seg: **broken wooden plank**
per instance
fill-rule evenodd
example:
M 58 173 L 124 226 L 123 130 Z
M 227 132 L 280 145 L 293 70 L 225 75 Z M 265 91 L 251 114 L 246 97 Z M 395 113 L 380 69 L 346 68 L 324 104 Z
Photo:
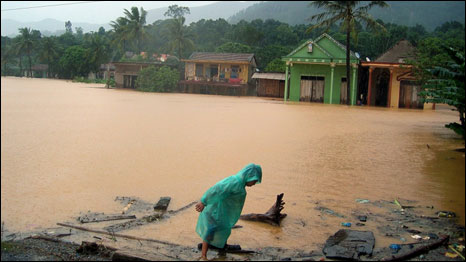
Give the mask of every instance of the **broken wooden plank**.
M 403 261 L 413 257 L 429 251 L 438 247 L 448 242 L 449 238 L 448 234 L 447 236 L 442 236 L 437 240 L 425 245 L 423 245 L 412 250 L 411 251 L 396 255 L 392 255 L 391 257 L 382 258 L 381 261 Z
M 138 240 L 142 240 L 146 241 L 159 243 L 162 244 L 175 246 L 179 246 L 178 244 L 170 243 L 170 242 L 152 239 L 147 238 L 143 238 L 127 235 L 115 233 L 112 233 L 107 231 L 92 229 L 87 228 L 79 226 L 72 225 L 61 223 L 57 223 L 57 225 L 68 227 L 84 231 L 102 234 L 108 235 L 116 237 L 120 237 L 129 239 Z
M 85 217 L 79 218 L 79 221 L 82 223 L 90 223 L 97 222 L 110 221 L 117 220 L 132 219 L 136 219 L 136 216 L 134 215 L 109 215 L 109 216 L 89 218 L 90 217 Z
M 242 215 L 241 214 L 240 219 L 252 221 L 264 222 L 275 226 L 279 226 L 282 219 L 288 215 L 286 214 L 281 214 L 281 210 L 283 210 L 285 202 L 282 201 L 284 193 L 282 193 L 278 195 L 275 203 L 265 214 L 258 214 L 254 213 Z
M 121 223 L 108 226 L 104 228 L 106 230 L 112 232 L 116 232 L 124 230 L 143 225 L 156 221 L 160 220 L 162 218 L 162 214 L 161 213 L 158 213 L 146 216 L 145 216 L 141 218 Z
M 154 210 L 159 211 L 163 211 L 164 213 L 167 209 L 171 199 L 171 197 L 161 197 L 158 202 L 154 207 Z

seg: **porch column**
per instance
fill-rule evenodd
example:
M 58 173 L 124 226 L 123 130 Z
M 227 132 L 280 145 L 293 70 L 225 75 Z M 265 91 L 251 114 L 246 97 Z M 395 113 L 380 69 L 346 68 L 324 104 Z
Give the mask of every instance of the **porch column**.
M 330 63 L 331 69 L 331 75 L 330 92 L 330 99 L 329 104 L 332 104 L 333 93 L 334 77 L 334 73 L 335 63 Z
M 287 100 L 288 90 L 288 76 L 289 66 L 289 62 L 286 62 L 286 66 L 285 79 L 284 96 L 284 102 L 288 101 Z
M 356 90 L 355 91 L 356 87 L 356 65 L 353 65 L 353 75 L 352 80 L 351 97 L 351 105 L 355 105 L 355 101 L 353 100 L 355 100 Z
M 367 105 L 370 106 L 371 101 L 371 97 L 372 81 L 372 73 L 374 69 L 375 68 L 369 67 L 369 78 L 368 82 L 369 80 L 368 87 L 368 94 L 366 100 L 367 98 Z
M 388 99 L 388 105 L 387 105 L 390 109 L 391 107 L 391 98 L 392 84 L 393 68 L 390 68 L 389 71 L 390 71 L 389 84 Z

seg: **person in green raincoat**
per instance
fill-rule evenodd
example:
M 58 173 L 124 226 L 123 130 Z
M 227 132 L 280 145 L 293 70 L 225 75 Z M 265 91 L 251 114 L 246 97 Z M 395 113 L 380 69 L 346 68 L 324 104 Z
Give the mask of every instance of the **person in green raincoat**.
M 261 183 L 262 171 L 260 165 L 249 164 L 236 174 L 228 177 L 220 181 L 206 191 L 202 197 L 200 202 L 196 205 L 196 209 L 200 214 L 197 222 L 196 231 L 203 240 L 202 247 L 202 254 L 201 259 L 207 260 L 207 252 L 209 244 L 218 248 L 224 248 L 227 240 L 231 233 L 231 229 L 235 225 L 239 218 L 246 198 L 246 186 L 252 186 L 257 183 Z

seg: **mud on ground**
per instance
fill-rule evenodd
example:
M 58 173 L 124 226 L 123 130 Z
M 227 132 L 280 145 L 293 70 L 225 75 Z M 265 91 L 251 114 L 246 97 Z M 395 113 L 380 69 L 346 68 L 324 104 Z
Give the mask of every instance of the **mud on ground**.
M 2 223 L 2 260 L 23 261 L 29 260 L 44 261 L 70 260 L 75 261 L 87 260 L 108 261 L 117 258 L 115 253 L 151 260 L 175 261 L 180 260 L 186 260 L 190 261 L 199 259 L 201 253 L 197 248 L 197 242 L 190 246 L 185 246 L 172 243 L 153 242 L 145 240 L 137 240 L 61 227 L 51 228 L 41 232 L 19 233 L 11 233 Z M 364 231 L 367 223 L 375 223 L 377 232 L 390 238 L 401 246 L 401 250 L 395 251 L 388 247 L 375 248 L 371 256 L 360 256 L 359 260 L 366 261 L 382 260 L 411 251 L 420 246 L 428 244 L 445 235 L 449 236 L 449 243 L 409 258 L 408 261 L 463 261 L 460 255 L 455 255 L 448 245 L 464 246 L 465 227 L 457 224 L 457 217 L 441 217 L 431 207 L 421 206 L 414 201 L 399 199 L 403 207 L 395 205 L 393 201 L 382 200 L 376 201 L 368 201 L 361 205 L 359 209 L 352 210 L 353 222 L 362 215 L 368 222 L 360 221 L 358 226 L 354 224 L 350 229 Z M 215 250 L 209 250 L 208 255 L 210 260 L 233 261 L 258 260 L 281 261 L 310 261 L 329 260 L 322 251 L 326 239 L 322 239 L 319 250 L 306 250 L 290 249 L 268 246 L 265 242 L 263 248 L 255 249 L 254 253 L 246 254 L 227 253 Z M 133 206 L 127 210 L 128 214 L 134 212 L 143 216 L 153 212 L 150 204 L 136 198 L 118 198 L 123 206 L 127 205 L 128 201 L 135 199 Z M 93 242 L 101 247 L 97 250 L 78 253 L 82 241 Z M 329 217 L 335 216 L 340 218 L 340 214 L 316 202 L 316 208 L 322 211 L 321 215 Z M 97 229 L 96 225 L 100 228 L 122 223 L 121 221 L 108 221 L 98 223 L 91 226 L 87 224 L 77 224 L 82 226 Z M 376 213 L 364 212 L 364 205 L 371 205 L 379 207 L 381 211 Z M 162 219 L 168 219 L 177 212 L 166 212 Z M 47 238 L 50 240 L 38 239 L 31 239 L 30 236 Z M 156 219 L 147 223 L 158 223 Z M 92 213 L 85 213 L 86 218 Z M 83 218 L 83 213 L 76 219 Z M 465 250 L 460 252 L 464 256 Z M 142 228 L 145 225 L 136 225 Z M 124 230 L 118 233 L 125 234 Z M 182 208 L 179 213 L 186 209 Z M 445 256 L 448 254 L 454 257 Z

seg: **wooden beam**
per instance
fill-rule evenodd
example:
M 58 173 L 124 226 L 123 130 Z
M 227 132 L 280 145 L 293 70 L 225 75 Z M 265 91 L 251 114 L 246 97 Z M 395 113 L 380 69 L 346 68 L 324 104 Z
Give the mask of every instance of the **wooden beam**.
M 368 89 L 368 94 L 366 100 L 367 98 L 367 105 L 370 106 L 371 102 L 371 98 L 372 82 L 372 74 L 374 69 L 373 67 L 369 67 L 369 72 Z

